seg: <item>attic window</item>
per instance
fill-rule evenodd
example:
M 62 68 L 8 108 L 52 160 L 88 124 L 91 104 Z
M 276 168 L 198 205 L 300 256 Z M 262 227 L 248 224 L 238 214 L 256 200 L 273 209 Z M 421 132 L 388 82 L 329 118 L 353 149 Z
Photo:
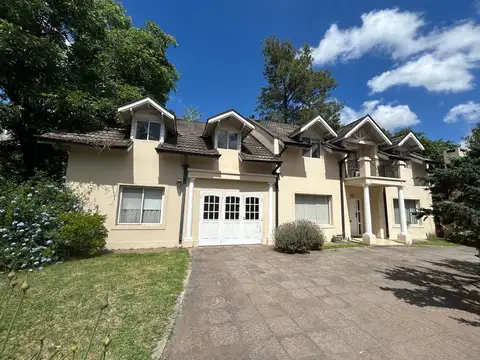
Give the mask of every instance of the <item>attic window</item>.
M 217 134 L 217 148 L 225 149 L 238 150 L 239 146 L 238 147 L 239 143 L 238 139 L 239 137 L 238 133 L 229 131 L 218 131 Z
M 310 144 L 313 146 L 311 148 L 302 150 L 302 156 L 305 157 L 320 158 L 321 153 L 320 151 L 321 141 L 317 139 L 313 139 L 305 137 L 303 137 L 302 140 L 305 143 Z
M 149 121 L 136 121 L 135 139 L 144 140 L 149 140 L 156 141 L 160 140 L 161 124 L 157 122 Z

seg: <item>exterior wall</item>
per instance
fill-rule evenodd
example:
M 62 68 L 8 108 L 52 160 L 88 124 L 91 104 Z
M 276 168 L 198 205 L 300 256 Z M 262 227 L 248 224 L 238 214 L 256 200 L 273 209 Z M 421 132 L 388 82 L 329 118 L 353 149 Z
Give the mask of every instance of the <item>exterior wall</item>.
M 156 141 L 135 141 L 130 151 L 120 150 L 102 150 L 84 147 L 74 147 L 70 148 L 67 172 L 67 178 L 70 184 L 88 194 L 89 203 L 107 216 L 106 225 L 109 232 L 106 248 L 117 249 L 163 247 L 175 247 L 178 243 L 179 219 L 181 200 L 181 192 L 177 190 L 176 180 L 182 177 L 181 158 L 158 155 L 155 150 Z M 163 223 L 158 225 L 146 224 L 125 225 L 117 223 L 120 189 L 120 185 L 151 186 L 164 187 L 163 208 Z
M 301 156 L 301 149 L 295 148 L 288 148 L 282 155 L 282 159 L 281 174 L 279 182 L 279 224 L 289 221 L 295 220 L 295 194 L 324 195 L 330 196 L 331 216 L 331 224 L 322 226 L 327 241 L 331 241 L 332 235 L 342 234 L 341 215 L 340 190 L 339 169 L 338 162 L 341 158 L 334 154 L 324 152 L 320 158 L 310 158 Z

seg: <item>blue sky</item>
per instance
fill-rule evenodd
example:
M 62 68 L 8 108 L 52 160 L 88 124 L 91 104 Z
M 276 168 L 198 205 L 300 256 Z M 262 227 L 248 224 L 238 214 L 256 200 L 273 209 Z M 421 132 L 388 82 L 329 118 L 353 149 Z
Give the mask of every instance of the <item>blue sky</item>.
M 396 2 L 385 0 L 346 1 L 279 0 L 209 1 L 179 0 L 167 2 L 140 0 L 124 0 L 123 3 L 135 26 L 142 26 L 148 20 L 154 21 L 166 32 L 176 37 L 179 46 L 169 50 L 168 57 L 175 65 L 181 76 L 176 93 L 172 95 L 167 106 L 181 116 L 185 106 L 195 106 L 202 114 L 203 119 L 233 107 L 246 116 L 253 115 L 259 90 L 264 83 L 263 75 L 262 40 L 269 35 L 274 35 L 283 40 L 290 40 L 298 47 L 307 42 L 314 50 L 316 67 L 330 69 L 339 85 L 332 95 L 346 105 L 341 118 L 345 123 L 368 112 L 381 124 L 391 130 L 409 125 L 433 138 L 442 138 L 458 141 L 471 130 L 480 118 L 479 80 L 480 76 L 480 2 L 476 0 L 439 1 L 421 0 Z

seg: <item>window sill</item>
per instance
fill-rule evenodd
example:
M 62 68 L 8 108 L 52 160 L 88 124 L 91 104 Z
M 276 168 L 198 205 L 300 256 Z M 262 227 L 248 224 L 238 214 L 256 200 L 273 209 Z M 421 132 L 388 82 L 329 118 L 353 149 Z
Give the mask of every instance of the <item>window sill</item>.
M 326 225 L 317 225 L 322 229 L 335 229 L 335 226 L 333 225 L 328 224 Z
M 118 224 L 113 227 L 109 229 L 113 231 L 122 230 L 165 230 L 165 224 Z

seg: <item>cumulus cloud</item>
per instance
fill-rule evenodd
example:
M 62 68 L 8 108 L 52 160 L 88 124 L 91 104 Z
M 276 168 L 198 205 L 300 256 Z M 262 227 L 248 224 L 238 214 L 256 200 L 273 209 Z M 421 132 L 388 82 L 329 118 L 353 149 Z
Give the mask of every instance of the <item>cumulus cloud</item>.
M 406 105 L 383 104 L 381 100 L 373 100 L 364 102 L 359 110 L 355 110 L 347 106 L 342 109 L 341 116 L 341 122 L 345 124 L 349 123 L 367 114 L 368 114 L 380 125 L 384 128 L 390 131 L 397 129 L 415 125 L 420 123 L 420 121 L 415 113 Z
M 455 123 L 460 121 L 464 121 L 470 123 L 475 123 L 480 121 L 480 103 L 476 103 L 470 100 L 469 102 L 457 105 L 450 109 L 444 118 L 444 123 Z
M 390 57 L 398 64 L 393 70 L 387 71 L 371 79 L 368 84 L 374 92 L 380 92 L 396 85 L 406 85 L 414 87 L 422 86 L 431 91 L 453 92 L 471 89 L 474 85 L 473 80 L 472 69 L 480 66 L 480 26 L 472 20 L 460 22 L 450 26 L 435 29 L 428 32 L 424 31 L 426 23 L 421 13 L 410 12 L 397 9 L 374 10 L 361 16 L 362 25 L 341 30 L 337 24 L 332 24 L 317 47 L 312 48 L 315 64 L 322 65 L 339 61 L 347 61 L 359 58 L 368 53 L 381 53 Z

